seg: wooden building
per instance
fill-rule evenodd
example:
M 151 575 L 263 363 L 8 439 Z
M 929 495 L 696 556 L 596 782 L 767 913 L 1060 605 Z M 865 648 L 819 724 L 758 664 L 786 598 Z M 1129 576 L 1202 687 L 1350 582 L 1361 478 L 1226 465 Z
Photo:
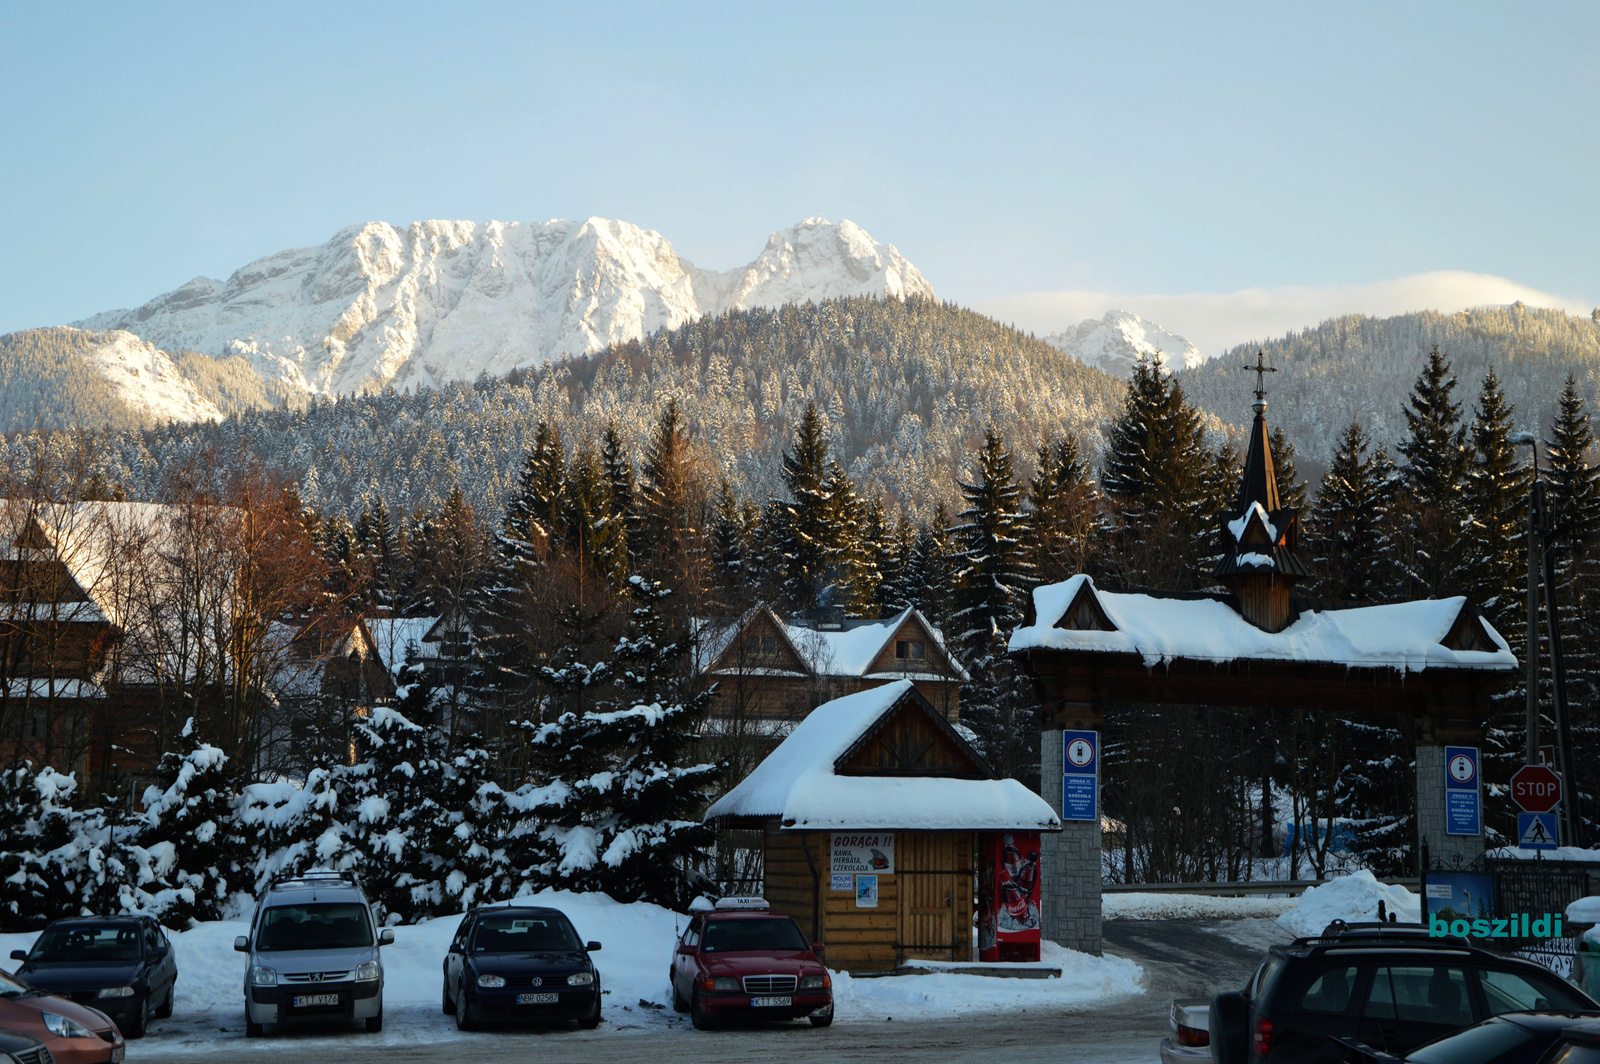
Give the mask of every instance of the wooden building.
M 821 616 L 817 618 L 782 617 L 766 604 L 760 604 L 735 619 L 697 621 L 696 629 L 701 673 L 716 683 L 710 710 L 711 719 L 783 723 L 797 721 L 823 702 L 898 680 L 910 680 L 925 700 L 950 721 L 958 720 L 960 687 L 969 677 L 948 649 L 942 633 L 914 608 L 877 620 Z
M 855 971 L 892 969 L 910 959 L 972 961 L 978 852 L 987 835 L 1060 831 L 1060 821 L 1044 800 L 1013 779 L 999 779 L 952 725 L 908 680 L 899 680 L 817 706 L 749 776 L 708 810 L 706 820 L 723 828 L 760 831 L 765 895 L 774 908 L 793 916 L 812 940 L 825 944 L 830 967 Z

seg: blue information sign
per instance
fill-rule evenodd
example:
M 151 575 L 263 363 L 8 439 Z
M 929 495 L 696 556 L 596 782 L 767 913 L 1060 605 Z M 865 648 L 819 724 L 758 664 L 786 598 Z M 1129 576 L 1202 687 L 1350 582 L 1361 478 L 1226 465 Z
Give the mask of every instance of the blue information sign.
M 1558 848 L 1558 819 L 1555 813 L 1533 813 L 1523 812 L 1518 814 L 1517 832 L 1519 848 L 1534 850 L 1552 850 Z
M 1481 834 L 1481 789 L 1479 748 L 1474 747 L 1445 746 L 1445 794 L 1446 834 L 1475 836 Z
M 1063 731 L 1063 786 L 1062 819 L 1068 821 L 1098 821 L 1098 733 L 1094 731 L 1070 731 Z

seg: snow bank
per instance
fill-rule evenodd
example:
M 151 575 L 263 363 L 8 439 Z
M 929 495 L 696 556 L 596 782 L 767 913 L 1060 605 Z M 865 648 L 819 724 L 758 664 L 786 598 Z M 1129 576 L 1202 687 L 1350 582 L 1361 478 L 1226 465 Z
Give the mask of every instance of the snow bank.
M 1057 979 L 1001 978 L 940 973 L 925 975 L 854 979 L 846 973 L 834 973 L 835 1008 L 838 1023 L 920 1019 L 942 1019 L 965 1013 L 1034 1009 L 1075 1009 L 1088 1007 L 1109 998 L 1143 993 L 1142 969 L 1130 960 L 1114 957 L 1098 957 L 1043 942 L 1039 967 L 1060 968 L 1063 976 Z M 920 965 L 937 971 L 937 964 Z M 1031 965 L 1011 965 L 1006 967 L 1035 967 Z
M 1135 892 L 1102 894 L 1102 917 L 1107 920 L 1207 919 L 1238 919 L 1279 917 L 1295 908 L 1300 900 L 1289 897 L 1218 897 L 1202 895 Z
M 1600 924 L 1600 897 L 1591 896 L 1576 900 L 1568 906 L 1565 912 L 1565 919 L 1571 923 L 1594 924 Z
M 1370 871 L 1364 870 L 1307 890 L 1292 909 L 1278 918 L 1279 925 L 1299 936 L 1319 935 L 1334 920 L 1352 921 L 1376 921 L 1378 901 L 1384 901 L 1386 913 L 1397 913 L 1399 921 L 1415 923 L 1421 920 L 1421 897 L 1401 887 L 1381 884 Z

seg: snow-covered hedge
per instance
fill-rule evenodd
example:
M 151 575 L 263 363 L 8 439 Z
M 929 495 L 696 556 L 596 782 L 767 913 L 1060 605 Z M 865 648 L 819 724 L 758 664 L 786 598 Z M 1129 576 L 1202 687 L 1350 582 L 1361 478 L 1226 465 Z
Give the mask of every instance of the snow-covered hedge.
M 355 729 L 364 760 L 315 768 L 302 780 L 233 784 L 223 753 L 185 731 L 186 750 L 163 758 L 158 783 L 145 790 L 139 812 L 72 806 L 77 781 L 52 769 L 21 762 L 0 774 L 0 931 L 31 930 L 63 916 L 124 911 L 148 912 L 175 928 L 230 916 L 274 874 L 322 867 L 359 874 L 387 923 L 410 923 L 540 889 L 603 890 L 624 901 L 647 900 L 682 906 L 693 888 L 693 855 L 703 846 L 703 827 L 678 812 L 701 770 L 665 767 L 655 752 L 669 742 L 680 707 L 651 705 L 620 713 L 566 714 L 533 739 L 558 749 L 572 775 L 505 790 L 490 778 L 487 753 L 478 749 L 447 755 L 443 736 L 390 708 L 377 707 Z

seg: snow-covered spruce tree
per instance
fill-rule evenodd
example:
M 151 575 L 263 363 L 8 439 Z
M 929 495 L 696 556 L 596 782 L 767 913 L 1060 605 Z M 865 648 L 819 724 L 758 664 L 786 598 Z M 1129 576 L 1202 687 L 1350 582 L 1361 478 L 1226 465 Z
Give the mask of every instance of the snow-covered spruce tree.
M 1600 753 L 1600 622 L 1600 550 L 1596 550 L 1600 531 L 1600 470 L 1587 463 L 1595 444 L 1588 406 L 1569 374 L 1559 400 L 1557 414 L 1546 442 L 1546 504 L 1556 531 L 1554 549 L 1556 600 L 1561 621 L 1571 729 L 1575 764 L 1594 764 Z M 1586 830 L 1585 844 L 1593 845 L 1600 822 L 1599 799 L 1584 773 L 1573 784 Z
M 955 643 L 972 678 L 963 691 L 963 719 L 977 735 L 981 749 L 997 772 L 1037 785 L 1038 733 L 1032 718 L 1031 690 L 1006 651 L 1006 641 L 1025 615 L 1023 597 L 1032 586 L 1033 571 L 1021 539 L 1025 524 L 1021 510 L 1022 490 L 1015 477 L 1012 457 L 994 427 L 987 429 L 972 482 L 960 485 L 968 505 L 952 534 L 959 546 L 956 580 Z
M 879 617 L 889 617 L 915 605 L 911 581 L 912 561 L 918 532 L 903 510 L 898 515 L 886 539 L 878 543 L 875 551 L 883 577 L 874 596 Z
M 828 580 L 830 563 L 837 553 L 837 538 L 831 497 L 828 493 L 828 446 L 815 405 L 810 402 L 797 429 L 794 447 L 783 457 L 783 479 L 791 498 L 784 506 L 784 520 L 778 547 L 783 565 L 784 579 L 782 587 L 783 604 L 787 609 L 803 611 L 814 607 Z
M 1029 485 L 1025 538 L 1030 562 L 1039 583 L 1054 583 L 1080 572 L 1090 571 L 1099 544 L 1095 531 L 1098 502 L 1077 438 L 1068 436 L 1038 448 L 1035 473 Z
M 675 586 L 687 586 L 694 578 L 700 542 L 699 513 L 694 501 L 697 472 L 691 453 L 687 425 L 675 399 L 669 399 L 662 409 L 644 456 L 634 562 L 636 570 Z
M 1464 586 L 1468 594 L 1503 632 L 1515 625 L 1515 620 L 1523 615 L 1523 599 L 1518 587 L 1526 588 L 1526 530 L 1531 468 L 1518 460 L 1518 453 L 1510 440 L 1513 412 L 1492 369 L 1484 380 L 1471 429 L 1472 452 L 1464 497 L 1468 519 L 1464 532 Z
M 1396 471 L 1383 448 L 1374 449 L 1360 423 L 1352 421 L 1342 434 L 1330 467 L 1321 481 L 1314 506 L 1306 522 L 1316 589 L 1321 596 L 1336 600 L 1369 603 L 1388 601 L 1394 593 L 1389 544 L 1389 523 L 1396 487 Z
M 1108 563 L 1114 578 L 1124 585 L 1186 591 L 1209 584 L 1217 542 L 1216 522 L 1236 481 L 1229 452 L 1209 452 L 1200 415 L 1185 399 L 1180 386 L 1156 363 L 1141 358 L 1135 364 L 1120 416 L 1113 424 L 1103 462 L 1101 486 L 1113 507 L 1114 519 L 1106 530 L 1114 552 Z
M 926 528 L 918 531 L 907 570 L 906 591 L 909 605 L 913 605 L 936 626 L 946 631 L 953 630 L 955 603 L 952 587 L 959 560 L 954 555 L 957 549 L 951 540 L 948 515 L 942 505 L 936 508 L 933 519 Z
M 610 698 L 582 711 L 570 711 L 532 731 L 536 775 L 533 784 L 508 797 L 508 806 L 523 819 L 519 864 L 532 870 L 535 883 L 575 890 L 601 890 L 622 901 L 643 900 L 681 907 L 699 891 L 696 868 L 711 838 L 699 819 L 721 767 L 696 758 L 698 726 L 707 708 L 708 692 L 695 690 L 687 642 L 676 636 L 661 607 L 668 594 L 655 582 L 637 576 L 631 583 L 632 610 L 628 633 L 616 651 L 622 660 Z
M 68 803 L 76 781 L 47 767 L 36 770 L 31 761 L 17 761 L 0 774 L 0 931 L 11 932 L 38 929 L 57 917 L 76 914 L 76 900 L 66 893 L 66 878 L 58 860 L 51 858 L 68 850 L 74 838 L 73 813 Z
M 637 515 L 635 511 L 635 480 L 632 462 L 615 423 L 607 424 L 602 436 L 601 460 L 607 489 L 607 518 L 613 529 L 606 543 L 606 570 L 619 583 L 631 570 L 631 556 L 637 525 Z
M 883 575 L 878 569 L 868 526 L 869 512 L 852 479 L 839 463 L 830 461 L 825 490 L 830 502 L 830 524 L 833 536 L 827 570 L 835 601 L 851 617 L 873 617 L 873 598 Z
M 1308 485 L 1300 478 L 1296 465 L 1297 450 L 1281 427 L 1274 426 L 1269 435 L 1269 446 L 1276 474 L 1281 505 L 1292 508 L 1304 513 L 1308 495 Z
M 239 827 L 239 795 L 226 767 L 228 759 L 221 750 L 201 741 L 191 718 L 181 731 L 182 751 L 164 754 L 157 773 L 158 782 L 145 790 L 143 815 L 134 822 L 138 830 L 134 842 L 137 892 L 152 897 L 168 925 L 183 928 L 191 921 L 223 919 L 235 892 L 254 893 L 253 854 Z
M 342 812 L 351 846 L 371 900 L 386 923 L 410 922 L 433 915 L 444 899 L 445 858 L 426 849 L 429 828 L 444 815 L 439 800 L 445 770 L 437 755 L 442 741 L 428 728 L 412 722 L 395 709 L 377 706 L 356 726 L 358 762 L 344 773 L 348 780 Z
M 505 839 L 509 824 L 504 791 L 493 781 L 493 759 L 487 750 L 469 746 L 441 763 L 433 814 L 423 823 L 420 841 L 423 852 L 439 858 L 438 881 L 440 896 L 436 911 L 451 912 L 468 910 L 474 905 L 515 895 L 516 884 Z
M 1466 516 L 1464 493 L 1470 461 L 1460 404 L 1451 398 L 1457 382 L 1448 362 L 1435 346 L 1414 386 L 1405 411 L 1407 435 L 1396 448 L 1406 461 L 1400 470 L 1406 490 L 1396 498 L 1394 550 L 1402 582 L 1396 598 L 1438 597 L 1461 592 L 1459 552 Z
M 710 533 L 713 570 L 723 609 L 730 611 L 748 600 L 748 568 L 755 515 L 749 508 L 741 505 L 727 478 L 723 477 L 720 482 Z

